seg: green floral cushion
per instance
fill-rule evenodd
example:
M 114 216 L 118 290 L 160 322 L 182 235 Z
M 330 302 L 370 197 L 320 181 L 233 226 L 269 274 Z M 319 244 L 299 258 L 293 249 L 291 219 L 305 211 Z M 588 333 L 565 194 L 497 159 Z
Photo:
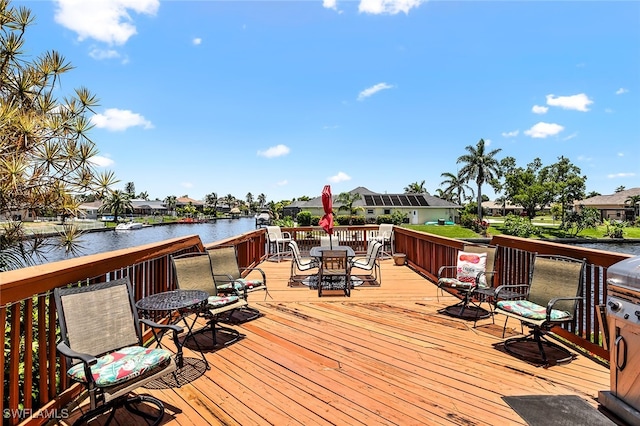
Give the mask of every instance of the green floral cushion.
M 455 278 L 443 277 L 439 279 L 438 284 L 439 287 L 446 287 L 457 288 L 470 289 L 475 286 L 475 282 L 471 282 L 461 281 Z
M 134 346 L 121 349 L 117 351 L 98 358 L 97 363 L 91 366 L 91 370 L 94 381 L 98 387 L 108 387 L 122 383 L 139 376 L 157 367 L 162 367 L 167 365 L 170 361 L 172 353 L 166 349 L 148 348 L 138 346 Z M 78 363 L 69 369 L 67 373 L 73 379 L 79 382 L 87 382 L 83 363 Z
M 248 289 L 251 289 L 262 286 L 265 284 L 261 281 L 263 280 L 255 279 L 247 279 L 241 278 L 236 280 L 236 283 L 240 283 Z
M 208 299 L 208 304 L 213 307 L 219 307 L 234 303 L 236 303 L 239 299 L 239 297 L 234 295 L 226 295 L 224 296 L 210 296 Z
M 496 306 L 506 311 L 516 314 L 525 318 L 536 320 L 541 320 L 546 319 L 547 314 L 546 311 L 546 307 L 541 306 L 527 300 L 512 300 L 506 301 L 498 301 Z M 568 318 L 572 315 L 566 311 L 551 309 L 551 320 L 559 320 Z
M 224 292 L 232 289 L 233 288 L 238 291 L 243 291 L 244 289 L 244 285 L 240 282 L 236 281 L 232 283 L 230 282 L 222 284 L 217 284 L 216 286 L 218 290 L 219 291 Z

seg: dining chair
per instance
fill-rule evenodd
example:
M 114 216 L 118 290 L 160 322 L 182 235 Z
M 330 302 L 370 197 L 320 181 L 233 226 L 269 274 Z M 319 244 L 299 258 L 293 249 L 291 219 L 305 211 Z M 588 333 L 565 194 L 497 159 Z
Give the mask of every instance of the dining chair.
M 347 250 L 337 250 L 325 249 L 322 252 L 319 274 L 318 291 L 318 296 L 321 297 L 323 288 L 330 289 L 343 288 L 346 296 L 349 297 L 351 285 L 350 280 L 350 266 Z

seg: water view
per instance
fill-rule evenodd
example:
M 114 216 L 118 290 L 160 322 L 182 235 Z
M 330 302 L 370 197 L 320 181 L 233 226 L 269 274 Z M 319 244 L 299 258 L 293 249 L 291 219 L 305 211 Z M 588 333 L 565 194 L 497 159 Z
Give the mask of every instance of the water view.
M 208 223 L 186 224 L 176 224 L 147 227 L 140 229 L 128 231 L 116 231 L 112 230 L 101 232 L 88 233 L 82 236 L 82 255 L 89 255 L 122 249 L 161 241 L 191 235 L 199 235 L 202 242 L 206 244 L 254 230 L 255 230 L 255 219 L 253 217 L 228 220 L 224 219 Z M 62 249 L 56 249 L 47 254 L 47 259 L 42 262 L 50 262 L 62 260 L 69 258 Z

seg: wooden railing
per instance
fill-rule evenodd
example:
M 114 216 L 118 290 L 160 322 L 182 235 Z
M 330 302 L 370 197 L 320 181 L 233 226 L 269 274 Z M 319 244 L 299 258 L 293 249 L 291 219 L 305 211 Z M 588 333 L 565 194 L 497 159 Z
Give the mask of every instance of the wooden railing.
M 600 325 L 598 318 L 600 305 L 605 303 L 607 295 L 606 278 L 607 268 L 613 264 L 630 257 L 631 255 L 591 249 L 545 241 L 499 235 L 485 242 L 498 246 L 498 269 L 494 285 L 527 283 L 534 254 L 554 254 L 586 260 L 587 265 L 585 277 L 582 288 L 584 301 L 580 306 L 575 322 L 564 327 L 553 328 L 555 333 L 587 351 L 604 359 L 609 360 L 609 352 L 602 344 Z M 395 232 L 395 251 L 405 253 L 409 265 L 433 281 L 437 282 L 437 273 L 440 266 L 456 264 L 457 251 L 463 248 L 464 241 L 447 238 L 396 227 Z
M 255 266 L 266 258 L 267 239 L 264 228 L 232 238 L 204 245 L 198 236 L 184 237 L 133 248 L 83 257 L 12 271 L 0 273 L 0 321 L 5 321 L 8 338 L 2 333 L 2 344 L 6 351 L 0 352 L 0 362 L 4 367 L 4 386 L 0 391 L 3 409 L 15 414 L 4 420 L 4 424 L 15 425 L 32 409 L 49 410 L 60 409 L 79 393 L 79 387 L 69 386 L 65 374 L 61 374 L 56 348 L 56 316 L 52 293 L 54 288 L 80 282 L 97 282 L 129 276 L 137 299 L 154 293 L 175 289 L 175 284 L 170 265 L 170 256 L 220 245 L 236 245 L 240 267 Z M 506 236 L 495 236 L 489 242 L 499 246 L 499 261 L 498 283 L 512 283 L 525 282 L 533 254 L 557 254 L 586 259 L 589 265 L 584 285 L 585 302 L 580 309 L 578 321 L 566 328 L 557 330 L 559 334 L 590 352 L 608 360 L 608 353 L 599 342 L 599 325 L 597 319 L 597 306 L 606 299 L 606 270 L 610 265 L 631 256 L 627 255 L 546 242 Z M 439 266 L 455 264 L 456 254 L 466 242 L 397 227 L 394 233 L 395 251 L 404 253 L 410 266 L 429 279 L 435 282 Z M 377 234 L 378 226 L 361 226 L 335 227 L 342 245 L 350 245 L 358 252 L 364 252 L 369 239 Z M 305 251 L 318 243 L 324 232 L 320 227 L 303 227 L 299 228 L 285 228 Z M 28 424 L 44 424 L 48 419 L 35 414 L 23 423 Z M 31 377 L 39 377 L 35 383 Z
M 202 251 L 205 247 L 198 236 L 189 236 L 147 245 L 56 262 L 0 273 L 0 321 L 5 322 L 5 332 L 0 337 L 4 351 L 0 351 L 0 363 L 4 368 L 4 385 L 0 390 L 3 414 L 9 414 L 2 420 L 5 425 L 19 424 L 24 418 L 26 424 L 43 424 L 48 420 L 47 415 L 30 415 L 39 409 L 41 413 L 58 411 L 81 391 L 79 386 L 70 386 L 65 374 L 61 374 L 59 358 L 56 352 L 56 316 L 53 289 L 71 284 L 100 282 L 127 276 L 131 279 L 136 300 L 148 295 L 175 289 L 175 283 L 170 263 L 170 256 L 193 251 Z M 237 248 L 239 264 L 243 267 L 257 265 L 265 256 L 265 231 L 261 229 L 207 245 L 233 245 Z

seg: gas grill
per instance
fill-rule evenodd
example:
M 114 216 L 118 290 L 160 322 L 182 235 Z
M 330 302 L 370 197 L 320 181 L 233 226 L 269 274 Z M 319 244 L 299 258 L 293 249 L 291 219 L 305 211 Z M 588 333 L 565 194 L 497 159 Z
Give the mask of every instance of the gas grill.
M 607 275 L 606 328 L 608 342 L 610 353 L 610 390 L 599 392 L 599 402 L 608 409 L 631 425 L 640 425 L 640 255 L 618 262 L 608 268 Z

